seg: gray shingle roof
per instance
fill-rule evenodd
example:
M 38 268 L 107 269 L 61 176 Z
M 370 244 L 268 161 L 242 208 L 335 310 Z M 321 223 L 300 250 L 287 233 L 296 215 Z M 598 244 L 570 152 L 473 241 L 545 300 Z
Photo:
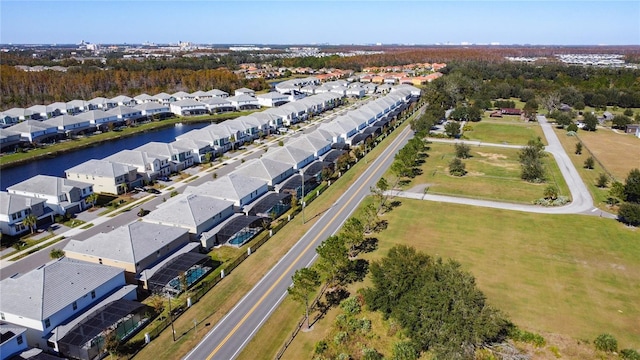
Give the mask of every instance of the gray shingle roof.
M 131 170 L 135 170 L 137 168 L 130 166 L 105 160 L 92 159 L 88 161 L 66 170 L 69 173 L 75 173 L 91 175 L 102 177 L 116 178 L 117 177 L 127 175 Z
M 261 158 L 248 161 L 244 164 L 232 172 L 235 173 L 264 180 L 269 182 L 286 172 L 292 170 L 292 165 L 265 158 Z
M 72 260 L 65 257 L 46 264 L 23 275 L 15 278 L 8 278 L 0 281 L 0 294 L 11 294 L 11 296 L 3 296 L 0 311 L 13 314 L 31 319 L 43 320 L 48 318 L 62 309 L 94 290 L 108 281 L 119 276 L 122 277 L 122 284 L 124 284 L 124 269 Z
M 218 199 L 207 196 L 194 194 L 180 194 L 159 205 L 156 209 L 150 212 L 143 220 L 147 220 L 169 224 L 192 227 L 196 227 L 206 222 L 234 204 L 232 202 Z
M 91 186 L 93 184 L 58 177 L 45 175 L 35 175 L 37 176 L 8 187 L 7 190 L 12 191 L 22 191 L 46 195 L 56 196 L 57 197 L 62 194 L 69 192 L 74 188 L 83 189 Z
M 47 200 L 44 199 L 12 194 L 5 192 L 0 192 L 0 214 L 7 215 L 17 213 L 17 212 L 31 208 L 35 204 L 43 203 Z
M 119 227 L 108 233 L 100 233 L 89 238 L 83 241 L 72 240 L 65 246 L 64 251 L 68 251 L 83 254 L 135 264 L 152 255 L 158 250 L 174 241 L 176 239 L 187 234 L 187 229 L 137 221 L 127 225 Z
M 221 177 L 213 181 L 206 182 L 196 187 L 190 186 L 183 193 L 192 193 L 206 195 L 225 200 L 238 201 L 252 193 L 267 185 L 267 182 L 261 179 L 250 177 L 244 175 L 231 173 L 231 174 Z

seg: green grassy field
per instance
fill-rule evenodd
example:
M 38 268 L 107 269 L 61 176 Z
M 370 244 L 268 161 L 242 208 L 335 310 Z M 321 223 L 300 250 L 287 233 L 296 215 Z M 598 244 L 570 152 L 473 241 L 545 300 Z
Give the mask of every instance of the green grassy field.
M 471 131 L 465 131 L 464 136 L 470 140 L 479 141 L 490 143 L 524 145 L 530 140 L 540 137 L 546 145 L 546 141 L 540 127 L 537 123 L 531 122 L 526 123 L 518 118 L 515 120 L 507 118 L 503 118 L 498 120 L 490 119 L 484 119 L 480 122 L 476 123 L 467 123 L 474 129 Z
M 548 182 L 541 184 L 528 183 L 520 179 L 520 167 L 518 159 L 518 149 L 471 146 L 472 158 L 463 160 L 469 173 L 462 177 L 451 176 L 448 172 L 448 164 L 455 156 L 454 144 L 430 143 L 428 152 L 429 156 L 421 167 L 423 172 L 402 188 L 422 192 L 422 190 L 415 187 L 428 187 L 428 193 L 442 194 L 512 202 L 529 203 L 543 196 L 544 189 L 550 184 L 554 184 L 560 191 L 560 195 L 569 196 L 569 191 L 552 156 L 547 156 L 543 159 L 547 169 Z M 387 178 L 393 178 L 388 173 Z
M 613 220 L 580 215 L 543 215 L 404 199 L 400 206 L 383 216 L 389 223 L 388 229 L 376 235 L 379 240 L 379 250 L 362 256 L 369 260 L 380 259 L 396 244 L 406 244 L 432 255 L 455 259 L 476 277 L 479 287 L 487 296 L 489 303 L 500 309 L 519 327 L 547 336 L 548 346 L 557 346 L 563 358 L 576 359 L 593 358 L 591 345 L 578 344 L 592 341 L 597 335 L 607 332 L 613 334 L 619 342 L 619 348 L 640 348 L 640 330 L 637 326 L 640 312 L 640 253 L 639 230 L 627 228 Z M 302 308 L 292 301 L 286 301 L 265 325 L 239 359 L 252 359 L 263 350 L 271 357 L 278 349 L 302 314 Z M 313 351 L 313 345 L 329 332 L 335 313 L 330 312 L 310 332 L 300 333 L 285 354 L 285 358 L 310 358 Z M 541 349 L 535 358 L 554 358 L 550 351 Z M 353 294 L 359 287 L 367 286 L 367 281 L 349 289 Z M 375 321 L 374 326 L 384 326 Z M 287 331 L 279 331 L 284 326 Z

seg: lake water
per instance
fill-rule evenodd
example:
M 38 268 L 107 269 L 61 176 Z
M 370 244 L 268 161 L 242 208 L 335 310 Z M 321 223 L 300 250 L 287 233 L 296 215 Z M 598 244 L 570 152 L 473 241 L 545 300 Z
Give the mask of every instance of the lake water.
M 62 154 L 55 157 L 37 160 L 21 165 L 0 170 L 0 176 L 1 190 L 5 192 L 7 187 L 23 181 L 39 174 L 63 177 L 65 170 L 91 159 L 102 159 L 113 154 L 126 149 L 133 149 L 152 141 L 168 143 L 174 141 L 176 137 L 191 130 L 203 128 L 211 123 L 204 122 L 202 123 L 176 124 L 175 126 L 142 133 L 128 137 L 98 144 L 94 146 Z

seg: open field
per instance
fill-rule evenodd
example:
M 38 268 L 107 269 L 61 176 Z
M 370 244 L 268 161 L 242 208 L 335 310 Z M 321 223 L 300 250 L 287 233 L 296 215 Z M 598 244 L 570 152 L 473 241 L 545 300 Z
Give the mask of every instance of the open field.
M 611 184 L 610 181 L 607 188 L 598 188 L 596 185 L 596 180 L 600 173 L 606 173 L 602 166 L 596 162 L 593 169 L 589 170 L 584 168 L 584 162 L 591 154 L 584 148 L 581 155 L 575 154 L 575 144 L 579 141 L 577 137 L 566 135 L 566 130 L 560 129 L 554 129 L 561 143 L 587 187 L 594 201 L 594 205 L 603 210 L 611 212 L 612 210 L 606 203 Z M 619 179 L 623 181 L 624 183 L 624 179 Z
M 196 304 L 177 319 L 174 323 L 178 340 L 173 343 L 170 329 L 166 330 L 138 353 L 134 358 L 144 360 L 169 359 L 180 358 L 193 348 L 210 329 L 218 321 L 224 316 L 297 241 L 314 224 L 316 217 L 328 209 L 344 192 L 358 174 L 362 172 L 366 162 L 360 161 L 325 191 L 322 196 L 308 205 L 305 210 L 307 223 L 303 224 L 300 216 L 293 219 L 290 225 L 286 226 L 258 250 L 250 256 Z M 383 153 L 387 144 L 398 135 L 409 122 L 405 122 L 391 135 L 384 139 L 382 143 L 366 155 L 365 159 L 370 159 Z M 196 333 L 190 332 L 193 327 L 194 319 L 207 325 L 203 328 L 198 328 Z M 219 254 L 218 259 L 222 260 L 231 254 Z M 281 332 L 289 334 L 290 328 L 282 327 Z M 242 251 L 246 251 L 246 247 L 241 247 Z M 224 250 L 229 253 L 234 250 Z
M 634 168 L 640 168 L 640 139 L 629 135 L 616 133 L 610 130 L 600 128 L 595 132 L 578 131 L 578 137 L 583 143 L 605 167 L 617 180 L 623 182 L 630 171 Z
M 637 326 L 640 310 L 636 305 L 640 302 L 640 246 L 638 229 L 630 229 L 613 220 L 579 215 L 542 215 L 403 199 L 401 205 L 382 217 L 390 223 L 386 230 L 376 235 L 379 240 L 379 250 L 363 256 L 369 260 L 380 259 L 395 244 L 407 244 L 432 255 L 455 259 L 476 277 L 479 287 L 487 296 L 489 303 L 502 310 L 519 327 L 544 335 L 549 346 L 557 346 L 562 358 L 575 359 L 594 358 L 591 345 L 579 345 L 578 341 L 591 342 L 597 335 L 607 332 L 613 334 L 619 342 L 619 348 L 640 348 L 640 330 Z M 276 318 L 266 324 L 245 353 L 258 354 L 260 345 L 266 345 L 268 341 L 282 343 L 302 314 L 302 310 L 297 303 L 287 301 L 276 312 Z M 300 333 L 285 354 L 285 358 L 310 358 L 314 343 L 324 337 L 335 317 L 331 312 L 308 333 Z M 537 358 L 554 358 L 550 350 L 534 350 Z M 284 336 L 279 335 L 279 327 L 286 323 L 290 324 Z M 278 347 L 270 346 L 263 354 L 274 355 Z M 567 224 L 571 224 L 579 229 L 563 231 Z M 244 354 L 240 359 L 252 359 Z
M 518 119 L 514 121 L 502 118 L 497 121 L 492 119 L 474 123 L 466 123 L 474 128 L 472 131 L 465 131 L 464 136 L 470 140 L 482 141 L 483 142 L 505 144 L 526 145 L 528 141 L 540 137 L 546 145 L 546 141 L 539 125 L 534 122 L 529 122 L 525 123 Z
M 455 156 L 454 144 L 431 143 L 427 152 L 429 156 L 421 167 L 423 173 L 412 180 L 404 189 L 410 189 L 414 187 L 426 185 L 428 193 L 441 194 L 511 202 L 529 203 L 543 196 L 544 189 L 551 183 L 558 187 L 560 195 L 570 196 L 568 188 L 552 156 L 546 156 L 544 160 L 547 170 L 548 182 L 541 184 L 528 183 L 520 179 L 520 167 L 518 159 L 518 149 L 494 147 L 483 147 L 471 146 L 471 158 L 463 160 L 466 165 L 467 174 L 462 177 L 451 176 L 448 172 L 448 164 Z

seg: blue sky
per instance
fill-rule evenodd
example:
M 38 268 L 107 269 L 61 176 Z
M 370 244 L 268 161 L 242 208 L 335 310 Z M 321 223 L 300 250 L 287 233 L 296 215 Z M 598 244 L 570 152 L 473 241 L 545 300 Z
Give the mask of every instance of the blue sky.
M 40 44 L 51 43 L 77 43 L 83 40 L 94 43 L 141 43 L 146 41 L 160 43 L 175 43 L 182 40 L 200 43 L 249 44 L 307 44 L 320 43 L 343 44 L 399 43 L 408 44 L 461 43 L 539 44 L 544 45 L 640 45 L 640 1 L 426 1 L 257 1 L 56 1 L 0 0 L 0 42 Z

